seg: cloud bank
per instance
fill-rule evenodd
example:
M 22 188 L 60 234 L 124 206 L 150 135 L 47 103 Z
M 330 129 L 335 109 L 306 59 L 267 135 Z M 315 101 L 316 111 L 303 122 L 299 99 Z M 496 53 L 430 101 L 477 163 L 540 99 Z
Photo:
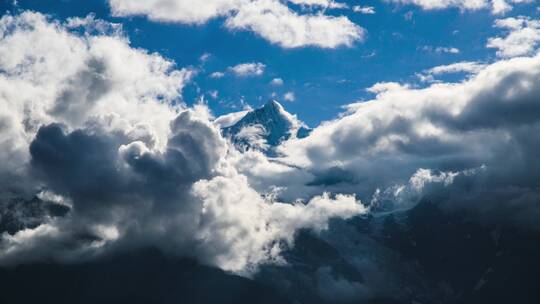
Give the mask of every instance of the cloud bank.
M 399 195 L 411 192 L 402 190 L 419 188 L 409 186 L 423 169 L 429 169 L 431 174 L 420 174 L 432 183 L 451 185 L 451 190 L 432 191 L 443 196 L 447 195 L 450 206 L 477 209 L 482 216 L 525 226 L 539 228 L 532 219 L 540 210 L 535 206 L 538 199 L 540 163 L 535 156 L 540 143 L 534 135 L 540 129 L 540 102 L 539 97 L 540 55 L 530 57 L 521 57 L 499 61 L 481 68 L 476 66 L 476 74 L 459 83 L 438 83 L 419 89 L 395 83 L 380 83 L 369 90 L 377 95 L 373 99 L 349 105 L 348 112 L 338 119 L 327 122 L 317 128 L 306 138 L 289 141 L 280 148 L 283 155 L 282 162 L 301 166 L 315 175 L 313 183 L 325 189 L 347 193 L 355 193 L 367 201 L 373 193 L 388 191 L 393 201 L 399 201 Z M 454 176 L 452 183 L 447 183 L 445 176 Z M 424 190 L 423 195 L 431 192 Z

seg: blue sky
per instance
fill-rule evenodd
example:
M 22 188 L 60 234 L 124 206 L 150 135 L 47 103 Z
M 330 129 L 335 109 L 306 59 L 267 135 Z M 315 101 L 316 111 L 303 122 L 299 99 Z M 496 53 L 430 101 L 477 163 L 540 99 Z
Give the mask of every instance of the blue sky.
M 329 15 L 344 16 L 367 31 L 364 41 L 357 41 L 352 45 L 326 49 L 311 46 L 288 49 L 271 43 L 250 31 L 232 31 L 225 29 L 222 17 L 213 18 L 203 24 L 195 25 L 149 21 L 145 16 L 127 17 L 113 17 L 107 0 L 74 1 L 70 0 L 24 0 L 16 2 L 3 1 L 0 7 L 3 14 L 7 11 L 15 12 L 28 9 L 48 14 L 60 20 L 75 16 L 83 17 L 93 12 L 97 18 L 121 24 L 133 47 L 140 47 L 174 60 L 179 67 L 200 67 L 200 72 L 184 90 L 184 101 L 190 105 L 204 95 L 210 107 L 217 115 L 239 110 L 244 103 L 257 107 L 276 94 L 276 98 L 284 103 L 286 108 L 311 126 L 335 117 L 342 110 L 341 106 L 355 101 L 369 99 L 372 95 L 364 90 L 378 82 L 392 82 L 409 83 L 414 86 L 425 86 L 415 74 L 435 66 L 464 61 L 477 61 L 489 63 L 496 59 L 495 49 L 486 48 L 487 39 L 496 35 L 500 30 L 493 27 L 493 21 L 504 16 L 492 14 L 489 9 L 465 10 L 454 8 L 435 10 L 426 10 L 414 5 L 403 5 L 381 1 L 341 1 L 351 7 L 355 5 L 374 7 L 375 14 L 361 14 L 348 9 L 328 9 L 325 13 Z M 228 74 L 217 80 L 208 76 L 212 73 L 245 62 L 259 62 L 266 65 L 263 75 L 248 77 L 238 77 Z M 516 4 L 504 17 L 527 15 L 532 17 L 539 16 L 534 2 Z M 274 78 L 282 78 L 283 86 L 271 86 L 270 81 Z M 283 94 L 293 91 L 295 101 L 284 101 Z M 436 48 L 456 48 L 459 53 L 439 52 Z M 460 74 L 440 78 L 449 81 L 459 80 Z M 204 54 L 210 54 L 204 65 L 199 58 Z M 208 94 L 213 91 L 219 92 L 216 99 Z

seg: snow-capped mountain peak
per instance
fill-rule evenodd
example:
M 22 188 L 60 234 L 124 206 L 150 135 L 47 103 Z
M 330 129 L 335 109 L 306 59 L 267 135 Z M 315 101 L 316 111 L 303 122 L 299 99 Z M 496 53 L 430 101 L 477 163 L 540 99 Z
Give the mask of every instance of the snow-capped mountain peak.
M 310 130 L 304 123 L 297 119 L 295 115 L 289 114 L 277 100 L 270 100 L 261 107 L 250 111 L 249 111 L 240 119 L 235 123 L 229 126 L 222 128 L 224 135 L 230 137 L 233 142 L 241 149 L 257 149 L 268 153 L 272 148 L 277 146 L 282 142 L 291 138 L 301 138 L 307 136 Z

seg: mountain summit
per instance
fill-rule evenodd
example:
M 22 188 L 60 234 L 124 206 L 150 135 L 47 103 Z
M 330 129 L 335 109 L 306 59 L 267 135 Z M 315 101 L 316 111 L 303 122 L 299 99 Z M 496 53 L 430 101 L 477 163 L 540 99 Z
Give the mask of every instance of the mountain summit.
M 271 150 L 282 142 L 291 138 L 302 138 L 308 136 L 311 130 L 302 122 L 293 115 L 287 112 L 280 103 L 275 100 L 270 100 L 260 108 L 246 112 L 245 115 L 233 124 L 222 128 L 224 135 L 231 138 L 235 145 L 243 150 L 252 149 L 257 149 L 266 152 L 271 152 Z

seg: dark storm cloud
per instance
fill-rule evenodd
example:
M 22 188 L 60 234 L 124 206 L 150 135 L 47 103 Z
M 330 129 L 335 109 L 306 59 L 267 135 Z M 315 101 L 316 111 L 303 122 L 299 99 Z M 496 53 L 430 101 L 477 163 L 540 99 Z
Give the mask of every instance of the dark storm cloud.
M 193 119 L 193 114 L 187 111 L 179 114 L 171 124 L 171 135 L 163 154 L 149 153 L 148 148 L 141 142 L 131 142 L 129 138 L 122 134 L 107 134 L 98 129 L 82 129 L 66 134 L 58 123 L 41 127 L 30 147 L 32 167 L 44 175 L 47 185 L 57 192 L 66 194 L 84 207 L 85 201 L 94 202 L 106 205 L 127 202 L 131 195 L 172 197 L 173 201 L 179 195 L 174 193 L 177 189 L 201 179 L 211 177 L 223 151 L 225 143 L 216 131 L 203 122 Z M 129 198 L 121 198 L 125 194 Z M 146 192 L 151 189 L 154 193 Z
M 225 141 L 220 137 L 219 133 L 208 124 L 194 118 L 191 112 L 186 111 L 179 114 L 177 118 L 171 122 L 171 135 L 164 153 L 150 153 L 142 142 L 130 142 L 126 136 L 105 134 L 98 129 L 80 129 L 67 133 L 61 125 L 55 124 L 41 127 L 30 145 L 31 169 L 34 174 L 47 189 L 61 196 L 70 198 L 73 204 L 68 217 L 58 220 L 58 226 L 67 231 L 52 243 L 79 243 L 85 234 L 89 240 L 88 246 L 93 247 L 92 242 L 107 241 L 108 236 L 115 240 L 122 234 L 130 235 L 127 246 L 135 246 L 154 245 L 158 247 L 174 247 L 173 242 L 165 240 L 168 234 L 176 230 L 179 246 L 195 228 L 198 210 L 193 204 L 195 200 L 190 193 L 190 187 L 195 181 L 212 176 L 225 146 Z M 154 234 L 154 240 L 146 239 L 142 234 Z M 193 220 L 174 219 L 179 215 Z M 36 259 L 41 259 L 40 253 L 35 252 Z
M 118 147 L 112 139 L 78 130 L 66 135 L 60 125 L 56 124 L 40 127 L 34 140 L 30 145 L 31 161 L 32 167 L 39 171 L 50 188 L 57 192 L 66 194 L 81 203 L 77 208 L 85 208 L 87 202 L 106 202 L 115 200 L 113 193 L 118 192 L 130 192 L 120 190 L 129 186 L 118 182 L 123 180 L 116 169 L 118 165 L 114 148 Z

